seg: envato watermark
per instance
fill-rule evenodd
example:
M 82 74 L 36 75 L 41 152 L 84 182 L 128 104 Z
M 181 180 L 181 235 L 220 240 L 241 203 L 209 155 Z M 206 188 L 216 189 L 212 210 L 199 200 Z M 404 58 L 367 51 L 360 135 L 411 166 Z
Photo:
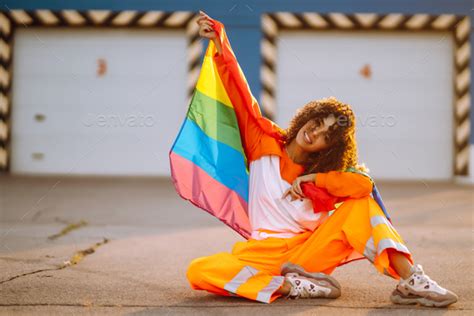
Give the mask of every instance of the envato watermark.
M 373 114 L 375 115 L 369 115 L 365 117 L 357 116 L 356 114 L 356 122 L 362 127 L 391 127 L 396 126 L 398 122 L 395 115 L 379 115 Z M 339 126 L 347 126 L 349 118 L 345 115 L 338 115 L 336 121 Z
M 88 113 L 86 118 L 82 120 L 83 125 L 87 127 L 104 127 L 108 128 L 139 127 L 153 127 L 156 122 L 155 116 L 150 114 L 146 115 L 141 113 L 135 114 L 108 114 Z

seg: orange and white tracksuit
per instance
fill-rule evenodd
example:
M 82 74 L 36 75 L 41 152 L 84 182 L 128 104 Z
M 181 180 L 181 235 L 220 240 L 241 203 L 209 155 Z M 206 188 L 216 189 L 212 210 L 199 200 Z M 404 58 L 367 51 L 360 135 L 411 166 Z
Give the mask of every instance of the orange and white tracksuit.
M 257 102 L 250 92 L 237 62 L 231 50 L 229 42 L 221 42 L 224 52 L 213 56 L 220 76 L 227 85 L 226 89 L 235 109 L 244 149 L 249 163 L 250 175 L 249 198 L 249 214 L 252 230 L 251 238 L 246 241 L 237 242 L 231 252 L 223 252 L 193 260 L 188 268 L 187 277 L 193 289 L 204 290 L 217 294 L 239 296 L 269 304 L 281 295 L 276 292 L 284 283 L 284 277 L 280 275 L 280 266 L 288 261 L 300 265 L 309 272 L 323 272 L 329 274 L 339 265 L 362 257 L 369 259 L 379 271 L 397 279 L 400 277 L 390 264 L 387 249 L 393 249 L 402 253 L 412 262 L 411 254 L 395 229 L 387 219 L 377 203 L 370 195 L 372 188 L 372 183 L 369 178 L 357 173 L 333 171 L 325 173 L 316 173 L 315 185 L 324 188 L 334 196 L 348 197 L 329 217 L 327 213 L 314 213 L 311 202 L 307 199 L 291 201 L 282 197 L 284 193 L 304 170 L 303 166 L 295 163 L 288 156 L 281 141 L 281 129 L 272 122 L 261 115 Z M 220 32 L 224 32 L 220 22 L 216 21 Z

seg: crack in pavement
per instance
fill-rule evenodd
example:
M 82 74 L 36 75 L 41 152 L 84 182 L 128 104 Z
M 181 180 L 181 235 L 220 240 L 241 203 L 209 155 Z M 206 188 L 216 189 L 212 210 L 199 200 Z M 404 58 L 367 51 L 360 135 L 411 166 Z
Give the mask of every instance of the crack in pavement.
M 58 233 L 47 237 L 49 238 L 47 239 L 53 240 L 63 236 L 69 233 L 74 230 L 78 229 L 84 226 L 88 225 L 88 223 L 86 221 L 82 220 L 80 222 L 76 223 L 71 223 L 69 224 Z
M 89 255 L 95 252 L 95 249 L 109 242 L 109 239 L 105 238 L 101 241 L 96 243 L 92 246 L 83 250 L 78 251 L 72 256 L 70 260 L 66 261 L 62 264 L 57 267 L 53 268 L 49 268 L 41 269 L 13 276 L 7 279 L 0 281 L 0 284 L 6 283 L 18 278 L 47 271 L 54 271 L 63 269 L 70 266 L 78 264 L 82 260 L 83 260 L 85 256 Z

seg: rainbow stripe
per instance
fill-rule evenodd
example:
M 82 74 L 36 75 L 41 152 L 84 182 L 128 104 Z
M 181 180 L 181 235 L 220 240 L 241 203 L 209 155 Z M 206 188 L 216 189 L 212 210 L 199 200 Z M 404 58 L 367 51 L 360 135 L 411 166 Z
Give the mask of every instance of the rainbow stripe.
M 184 121 L 169 154 L 172 178 L 176 189 L 180 196 L 213 215 L 234 229 L 245 238 L 250 237 L 250 224 L 248 216 L 248 204 L 249 176 L 246 157 L 243 148 L 236 116 L 234 108 L 220 77 L 212 57 L 215 52 L 215 46 L 210 43 L 205 55 L 197 85 Z

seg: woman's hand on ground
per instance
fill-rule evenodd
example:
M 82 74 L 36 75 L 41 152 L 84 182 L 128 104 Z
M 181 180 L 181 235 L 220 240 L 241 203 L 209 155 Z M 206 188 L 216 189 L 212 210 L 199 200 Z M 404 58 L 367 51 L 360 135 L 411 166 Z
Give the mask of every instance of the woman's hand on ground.
M 305 198 L 304 194 L 301 188 L 301 184 L 304 182 L 314 182 L 315 180 L 316 174 L 312 173 L 313 174 L 309 174 L 298 177 L 295 179 L 291 187 L 284 192 L 283 198 L 286 198 L 286 196 L 291 195 L 292 199 L 291 200 L 293 201 L 297 199 L 301 199 Z

